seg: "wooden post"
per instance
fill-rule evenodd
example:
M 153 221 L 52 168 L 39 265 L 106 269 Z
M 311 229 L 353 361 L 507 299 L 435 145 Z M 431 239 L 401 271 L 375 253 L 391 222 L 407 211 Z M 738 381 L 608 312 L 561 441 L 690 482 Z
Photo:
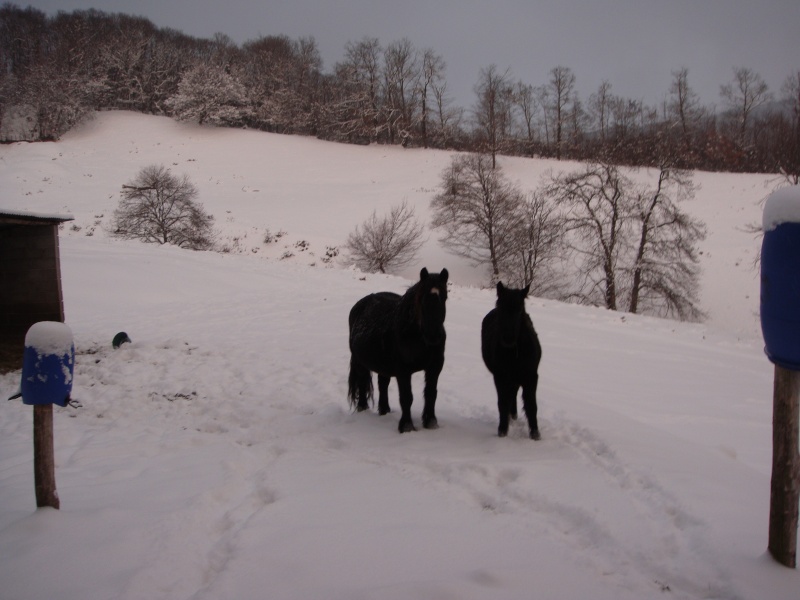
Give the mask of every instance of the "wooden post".
M 33 410 L 34 465 L 35 488 L 37 507 L 50 507 L 60 509 L 60 502 L 56 488 L 55 477 L 53 433 L 53 404 L 44 404 L 42 405 L 34 405 Z
M 786 369 L 775 365 L 773 409 L 773 451 L 768 550 L 779 563 L 791 568 L 796 568 L 798 521 L 798 503 L 800 499 L 800 454 L 798 449 L 800 417 L 800 372 Z

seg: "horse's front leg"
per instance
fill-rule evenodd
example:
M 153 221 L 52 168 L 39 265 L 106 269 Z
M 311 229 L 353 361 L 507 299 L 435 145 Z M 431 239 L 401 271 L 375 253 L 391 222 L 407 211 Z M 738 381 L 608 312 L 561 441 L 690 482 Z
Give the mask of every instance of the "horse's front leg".
M 434 429 L 438 428 L 438 421 L 435 412 L 435 405 L 438 393 L 437 388 L 439 375 L 441 371 L 441 367 L 425 371 L 424 406 L 422 416 L 422 423 L 424 428 L 429 429 Z
M 379 374 L 378 379 L 379 394 L 378 411 L 380 415 L 388 414 L 390 410 L 388 399 L 388 389 L 391 377 Z
M 413 396 L 411 382 L 411 373 L 406 374 L 397 374 L 396 379 L 399 390 L 399 400 L 402 412 L 398 428 L 400 433 L 415 431 L 411 414 L 411 406 L 413 402 Z

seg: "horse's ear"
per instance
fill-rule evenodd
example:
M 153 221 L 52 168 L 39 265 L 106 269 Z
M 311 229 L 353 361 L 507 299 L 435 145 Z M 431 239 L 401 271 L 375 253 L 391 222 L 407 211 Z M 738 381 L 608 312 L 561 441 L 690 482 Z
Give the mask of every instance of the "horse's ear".
M 420 272 L 420 280 L 424 280 L 428 277 L 429 273 L 428 274 L 427 268 L 423 267 Z
M 443 268 L 440 273 L 440 277 L 443 283 L 446 283 L 448 279 L 449 275 L 449 274 L 446 268 Z
M 530 286 L 530 284 L 527 284 L 523 290 L 524 292 L 523 296 L 526 298 L 527 298 L 529 292 Z
M 498 281 L 496 288 L 498 296 L 503 292 L 505 288 L 504 287 L 501 281 Z

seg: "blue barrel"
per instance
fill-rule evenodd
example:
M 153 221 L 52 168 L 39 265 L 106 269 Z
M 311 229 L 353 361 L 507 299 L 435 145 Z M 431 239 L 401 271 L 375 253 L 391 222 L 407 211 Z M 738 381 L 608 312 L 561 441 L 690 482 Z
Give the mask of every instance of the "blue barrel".
M 71 330 L 63 323 L 46 321 L 33 324 L 26 334 L 23 361 L 21 389 L 23 403 L 30 405 L 55 404 L 63 407 L 67 405 L 72 389 L 74 366 L 74 345 Z
M 800 371 L 800 223 L 784 222 L 765 232 L 762 245 L 761 260 L 760 310 L 762 331 L 766 346 L 765 351 L 770 361 L 786 369 Z

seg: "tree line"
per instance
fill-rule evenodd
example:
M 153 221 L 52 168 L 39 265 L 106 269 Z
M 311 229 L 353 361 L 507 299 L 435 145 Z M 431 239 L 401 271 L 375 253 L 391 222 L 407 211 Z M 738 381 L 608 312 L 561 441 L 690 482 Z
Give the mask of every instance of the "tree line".
M 474 151 L 496 157 L 497 153 L 656 167 L 668 153 L 677 168 L 782 173 L 796 183 L 800 177 L 800 70 L 789 74 L 781 90 L 774 94 L 759 75 L 748 68 L 734 68 L 732 79 L 720 87 L 721 110 L 703 106 L 690 84 L 688 68 L 675 70 L 659 107 L 616 95 L 607 80 L 586 100 L 577 95 L 575 74 L 566 66 L 553 67 L 546 82 L 535 85 L 516 80 L 510 72 L 493 65 L 480 69 L 472 107 L 457 107 L 448 91 L 445 59 L 431 48 L 417 48 L 407 39 L 384 44 L 370 37 L 346 44 L 344 58 L 326 72 L 315 39 L 266 36 L 238 45 L 221 33 L 208 40 L 195 38 L 173 29 L 159 28 L 144 18 L 85 9 L 48 16 L 38 10 L 7 3 L 0 7 L 0 129 L 15 119 L 25 118 L 35 139 L 56 139 L 92 110 L 125 109 L 215 125 L 317 136 L 322 139 L 352 143 L 375 143 Z

